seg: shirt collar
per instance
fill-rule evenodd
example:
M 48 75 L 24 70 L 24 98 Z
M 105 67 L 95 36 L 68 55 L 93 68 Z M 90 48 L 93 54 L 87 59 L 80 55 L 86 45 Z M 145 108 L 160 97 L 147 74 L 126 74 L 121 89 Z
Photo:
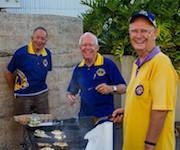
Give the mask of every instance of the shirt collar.
M 135 62 L 135 63 L 138 67 L 139 68 L 145 63 L 152 59 L 154 56 L 160 52 L 160 50 L 159 46 L 156 46 L 152 51 L 150 54 L 147 54 L 149 55 L 145 58 L 143 62 L 142 63 L 138 57 L 136 61 Z
M 34 54 L 35 55 L 36 54 L 33 48 L 31 40 L 28 45 L 28 53 L 30 54 Z M 47 53 L 45 49 L 46 48 L 44 48 L 40 50 L 39 53 L 40 55 L 45 56 L 47 55 Z
M 94 66 L 99 66 L 104 64 L 104 60 L 102 55 L 98 53 L 97 54 L 97 58 L 94 64 Z M 79 67 L 83 67 L 85 64 L 85 60 L 83 59 L 78 66 Z

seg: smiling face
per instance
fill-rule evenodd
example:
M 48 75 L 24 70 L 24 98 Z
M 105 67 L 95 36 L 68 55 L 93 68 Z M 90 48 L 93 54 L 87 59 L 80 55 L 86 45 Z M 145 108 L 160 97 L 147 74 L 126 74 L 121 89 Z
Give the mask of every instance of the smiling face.
M 44 48 L 45 45 L 47 41 L 47 34 L 44 30 L 40 29 L 39 29 L 37 30 L 33 33 L 33 34 L 31 39 L 33 47 L 33 49 L 37 52 Z
M 79 45 L 80 43 L 80 50 L 83 57 L 85 61 L 85 63 L 90 65 L 94 64 L 95 61 L 97 56 L 98 46 L 96 41 L 96 37 L 93 36 L 95 35 L 89 34 L 85 34 L 83 35 L 82 35 L 81 39 Z
M 130 40 L 132 45 L 136 52 L 137 52 L 138 56 L 143 58 L 147 56 L 153 49 L 156 45 L 155 41 L 157 37 L 157 30 L 146 18 L 142 17 L 137 17 L 129 26 L 129 30 Z

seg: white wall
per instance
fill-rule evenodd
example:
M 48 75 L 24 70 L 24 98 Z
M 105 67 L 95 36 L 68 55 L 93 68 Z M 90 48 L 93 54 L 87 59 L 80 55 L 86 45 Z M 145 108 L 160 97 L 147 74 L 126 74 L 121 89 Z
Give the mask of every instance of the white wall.
M 10 8 L 15 7 L 20 7 L 20 1 L 18 0 L 0 0 L 0 8 L 3 8 L 12 7 Z
M 16 8 L 10 9 L 11 8 L 5 9 L 9 12 L 17 13 L 34 14 L 49 14 L 54 15 L 71 16 L 76 17 L 81 14 L 80 13 L 85 11 L 86 9 L 87 11 L 87 7 L 84 7 L 86 6 L 80 4 L 80 0 L 20 0 L 20 4 L 21 6 L 20 8 Z

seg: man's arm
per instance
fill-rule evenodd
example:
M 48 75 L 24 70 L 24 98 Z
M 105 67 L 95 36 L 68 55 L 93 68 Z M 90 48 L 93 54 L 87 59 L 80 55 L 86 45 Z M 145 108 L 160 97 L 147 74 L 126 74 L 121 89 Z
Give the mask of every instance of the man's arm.
M 119 108 L 115 110 L 114 111 L 111 116 L 110 120 L 114 122 L 115 123 L 122 123 L 123 121 L 124 108 Z
M 14 84 L 15 78 L 14 74 L 10 72 L 7 70 L 5 72 L 5 77 L 7 81 L 9 87 L 13 92 L 14 88 Z
M 149 126 L 145 141 L 145 150 L 153 150 L 155 149 L 155 145 L 157 142 L 160 134 L 163 128 L 164 124 L 168 111 L 162 111 L 156 110 L 152 110 L 150 120 Z
M 126 85 L 124 84 L 123 84 L 114 85 L 117 87 L 117 91 L 116 92 L 120 94 L 124 94 L 126 91 Z M 114 92 L 114 91 L 113 90 L 113 92 Z
M 76 103 L 76 99 L 78 99 L 75 97 L 77 96 L 70 93 L 67 93 L 67 97 L 70 104 L 70 105 L 74 105 Z
M 100 84 L 95 88 L 99 93 L 104 94 L 115 93 L 113 92 L 117 93 L 122 94 L 126 92 L 126 85 L 124 84 L 112 85 L 108 85 L 105 83 L 101 83 L 103 84 Z M 115 92 L 113 86 L 114 88 L 114 85 L 116 88 Z

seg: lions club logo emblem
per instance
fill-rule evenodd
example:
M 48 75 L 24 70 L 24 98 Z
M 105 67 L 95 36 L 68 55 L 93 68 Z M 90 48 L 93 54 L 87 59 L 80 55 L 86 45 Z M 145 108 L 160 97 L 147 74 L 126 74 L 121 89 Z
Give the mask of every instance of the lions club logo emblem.
M 99 68 L 96 72 L 97 75 L 100 76 L 104 76 L 106 72 L 105 71 L 103 68 Z
M 29 88 L 29 82 L 28 84 L 27 78 L 24 73 L 20 70 L 18 68 L 17 73 L 17 75 L 15 81 L 15 89 L 14 87 L 15 91 L 27 88 L 28 86 Z
M 45 59 L 43 60 L 43 64 L 46 68 L 48 64 L 48 63 L 47 59 Z
M 144 93 L 144 89 L 143 85 L 138 85 L 135 90 L 136 95 L 140 96 L 141 95 Z

